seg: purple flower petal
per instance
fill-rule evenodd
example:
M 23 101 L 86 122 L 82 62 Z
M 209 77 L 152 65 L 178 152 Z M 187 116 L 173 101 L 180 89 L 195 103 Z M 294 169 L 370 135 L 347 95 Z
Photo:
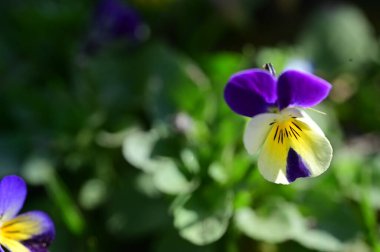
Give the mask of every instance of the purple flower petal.
M 117 37 L 126 35 L 132 38 L 136 35 L 136 31 L 141 24 L 142 23 L 136 11 L 129 7 L 128 7 L 118 0 L 101 0 L 97 8 L 95 15 L 98 28 L 112 36 Z
M 326 98 L 332 86 L 326 81 L 316 76 L 307 73 L 294 70 L 290 70 L 281 74 L 278 80 L 277 87 L 278 105 L 280 109 L 282 109 L 292 105 L 304 107 L 310 107 L 316 105 Z
M 23 205 L 26 197 L 27 191 L 26 185 L 23 179 L 14 175 L 10 175 L 12 176 L 7 176 L 3 178 L 0 182 L 0 220 L 5 221 L 10 219 L 14 217 L 19 212 Z
M 224 92 L 224 97 L 227 103 L 234 112 L 245 116 L 252 117 L 257 114 L 267 112 L 269 106 L 273 106 L 277 98 L 276 91 L 276 80 L 271 74 L 266 71 L 254 69 L 252 70 L 247 70 L 239 72 L 231 77 L 226 86 Z
M 310 172 L 307 168 L 302 160 L 302 158 L 291 148 L 290 148 L 288 153 L 286 171 L 286 176 L 289 182 L 293 182 L 294 181 L 298 178 L 311 176 Z
M 144 24 L 138 13 L 133 9 L 119 0 L 99 0 L 94 13 L 90 31 L 84 45 L 84 53 L 91 55 L 95 53 L 108 43 L 116 39 L 126 38 L 133 43 L 141 41 L 146 34 L 142 34 L 142 28 Z
M 30 239 L 22 241 L 22 244 L 28 248 L 32 252 L 48 252 L 48 247 L 51 243 L 55 236 L 55 228 L 53 223 L 49 216 L 43 212 L 39 211 L 32 211 L 18 216 L 24 218 L 25 216 L 28 220 L 39 224 L 39 232 L 33 235 Z

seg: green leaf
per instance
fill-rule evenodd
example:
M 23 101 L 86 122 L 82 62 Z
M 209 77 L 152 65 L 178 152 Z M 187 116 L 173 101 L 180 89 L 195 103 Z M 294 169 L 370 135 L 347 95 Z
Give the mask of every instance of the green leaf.
M 211 252 L 215 251 L 215 250 L 212 245 L 199 247 L 185 240 L 181 237 L 179 236 L 177 232 L 173 232 L 171 229 L 170 232 L 168 232 L 160 237 L 160 240 L 155 244 L 154 248 L 154 252 L 176 252 L 180 249 L 181 252 Z
M 212 188 L 205 192 L 198 192 L 199 194 L 193 194 L 191 198 L 183 205 L 174 209 L 174 226 L 178 229 L 181 236 L 191 242 L 197 245 L 204 245 L 209 244 L 221 238 L 221 237 L 225 232 L 228 226 L 229 220 L 232 214 L 233 208 L 231 192 L 219 191 L 214 188 Z
M 283 242 L 292 238 L 298 233 L 300 233 L 305 228 L 305 224 L 300 214 L 294 205 L 286 203 L 280 203 L 273 207 L 267 215 L 260 214 L 249 208 L 243 208 L 238 210 L 235 216 L 235 221 L 238 228 L 244 233 L 251 238 L 268 242 L 275 243 Z
M 212 178 L 217 182 L 221 184 L 225 184 L 228 181 L 229 175 L 224 166 L 223 166 L 216 162 L 214 162 L 209 166 L 208 171 L 208 173 L 211 178 Z
M 293 240 L 310 249 L 315 249 L 319 251 L 340 251 L 343 247 L 343 243 L 328 232 L 316 229 L 309 229 L 305 220 L 295 205 L 285 202 L 277 201 L 273 207 L 270 207 L 269 212 L 264 215 L 257 212 L 249 208 L 241 208 L 236 214 L 235 220 L 239 229 L 248 236 L 254 239 L 272 243 L 279 243 L 289 240 Z
M 158 197 L 161 194 L 157 187 L 155 185 L 153 181 L 153 176 L 149 173 L 141 173 L 139 174 L 138 174 L 135 180 L 136 189 L 143 194 L 152 198 Z
M 189 172 L 194 173 L 194 174 L 199 172 L 200 170 L 200 166 L 196 156 L 195 155 L 190 149 L 185 149 L 181 151 L 180 156 L 181 154 L 181 159 L 185 166 L 188 170 Z
M 330 234 L 326 232 L 319 230 L 309 230 L 298 234 L 295 240 L 301 244 L 305 247 L 310 249 L 314 249 L 320 251 L 326 251 L 331 252 L 338 251 L 342 251 L 343 245 L 339 240 Z
M 236 209 L 243 208 L 250 205 L 251 201 L 252 201 L 252 197 L 253 193 L 251 190 L 244 190 L 242 189 L 237 192 L 236 193 L 234 201 L 234 208 Z
M 148 173 L 152 176 L 152 182 L 159 191 L 169 194 L 179 194 L 188 192 L 194 189 L 196 185 L 196 181 L 188 181 L 172 159 L 159 156 L 157 157 L 151 157 L 154 148 L 159 136 L 158 132 L 154 130 L 148 132 L 144 132 L 138 129 L 133 129 L 127 136 L 124 141 L 123 148 L 123 152 L 124 156 L 128 162 Z M 194 169 L 196 164 L 192 163 Z
M 102 180 L 98 179 L 90 179 L 83 185 L 79 193 L 79 201 L 82 207 L 86 209 L 93 209 L 97 207 L 102 203 L 105 201 L 107 194 L 107 190 L 106 185 Z
M 161 191 L 168 194 L 180 194 L 188 192 L 192 190 L 196 185 L 196 183 L 188 181 L 178 168 L 176 164 L 173 160 L 168 158 L 161 157 L 155 159 L 150 162 L 148 166 L 152 173 L 153 177 L 153 181 L 156 187 Z
M 35 185 L 39 185 L 46 184 L 48 180 L 50 180 L 54 175 L 54 168 L 52 164 L 49 160 L 43 158 L 37 157 L 35 157 L 28 160 L 27 160 L 22 169 L 22 174 L 25 179 L 30 183 Z
M 154 145 L 158 139 L 158 133 L 153 130 L 149 132 L 145 132 L 139 129 L 130 129 L 130 133 L 126 137 L 123 144 L 122 151 L 125 158 L 132 165 L 145 171 L 151 171 L 149 166 L 152 150 L 153 152 Z

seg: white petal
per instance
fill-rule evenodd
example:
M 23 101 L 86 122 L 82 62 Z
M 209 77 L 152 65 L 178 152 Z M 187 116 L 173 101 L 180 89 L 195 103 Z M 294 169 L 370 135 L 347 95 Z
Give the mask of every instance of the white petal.
M 252 155 L 256 153 L 263 144 L 269 132 L 272 127 L 271 123 L 274 122 L 278 115 L 273 113 L 265 113 L 254 116 L 247 125 L 245 130 L 243 139 L 244 145 L 248 153 Z

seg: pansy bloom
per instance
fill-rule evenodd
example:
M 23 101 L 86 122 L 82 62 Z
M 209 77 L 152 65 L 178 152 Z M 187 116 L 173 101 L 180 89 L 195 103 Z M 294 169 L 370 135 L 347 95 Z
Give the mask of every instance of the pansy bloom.
M 95 13 L 95 22 L 98 29 L 105 33 L 102 35 L 107 35 L 112 37 L 119 38 L 117 37 L 127 36 L 131 38 L 135 38 L 138 29 L 142 22 L 137 12 L 133 9 L 122 2 L 118 0 L 99 0 Z
M 89 36 L 85 45 L 85 51 L 89 53 L 95 52 L 105 44 L 115 39 L 127 38 L 128 39 L 137 42 L 141 40 L 145 34 L 143 34 L 143 30 L 144 24 L 136 11 L 119 0 L 99 0 L 97 5 L 95 11 Z
M 326 81 L 309 73 L 293 70 L 284 71 L 277 79 L 269 63 L 268 71 L 257 69 L 246 70 L 235 74 L 230 78 L 225 88 L 224 96 L 227 103 L 234 112 L 251 118 L 245 130 L 243 139 L 244 145 L 249 154 L 254 154 L 260 150 L 258 161 L 258 169 L 265 179 L 278 184 L 288 184 L 302 177 L 314 177 L 320 175 L 329 167 L 332 156 L 332 147 L 320 128 L 306 113 L 304 109 L 317 105 L 326 98 L 332 86 Z
M 55 235 L 55 230 L 54 225 L 50 218 L 44 212 L 38 211 L 31 211 L 23 214 L 17 215 L 24 203 L 27 192 L 26 185 L 22 178 L 12 175 L 3 178 L 0 182 L 0 252 L 4 252 L 4 248 L 12 252 L 47 252 L 49 246 Z

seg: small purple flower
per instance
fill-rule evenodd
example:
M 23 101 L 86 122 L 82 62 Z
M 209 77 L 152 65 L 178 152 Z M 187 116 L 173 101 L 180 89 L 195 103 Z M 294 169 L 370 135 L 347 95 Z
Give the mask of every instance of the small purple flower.
M 98 28 L 106 33 L 110 36 L 114 37 L 118 37 L 127 36 L 132 38 L 135 37 L 137 31 L 142 22 L 136 11 L 129 7 L 128 7 L 118 0 L 100 0 L 100 1 L 95 12 L 95 24 Z
M 243 139 L 245 147 L 250 154 L 254 154 L 261 149 L 258 161 L 258 167 L 261 174 L 269 181 L 282 184 L 288 184 L 301 177 L 312 177 L 320 175 L 328 168 L 332 158 L 332 149 L 331 145 L 318 125 L 302 109 L 314 106 L 326 98 L 330 91 L 331 85 L 323 79 L 308 73 L 294 70 L 289 70 L 282 73 L 278 79 L 270 72 L 259 69 L 253 69 L 235 73 L 226 84 L 224 96 L 227 103 L 234 112 L 251 118 L 246 128 Z
M 13 252 L 48 252 L 48 247 L 55 236 L 55 230 L 53 222 L 48 215 L 40 211 L 31 211 L 23 214 L 17 215 L 24 203 L 26 197 L 27 191 L 26 185 L 23 179 L 17 176 L 11 175 L 3 178 L 0 182 L 0 252 L 4 252 L 4 248 Z
M 137 41 L 142 39 L 144 35 L 143 30 L 144 25 L 140 17 L 136 11 L 119 0 L 99 0 L 95 10 L 92 26 L 86 47 L 87 51 L 91 51 L 95 50 L 102 45 L 114 39 L 127 38 L 133 41 Z

